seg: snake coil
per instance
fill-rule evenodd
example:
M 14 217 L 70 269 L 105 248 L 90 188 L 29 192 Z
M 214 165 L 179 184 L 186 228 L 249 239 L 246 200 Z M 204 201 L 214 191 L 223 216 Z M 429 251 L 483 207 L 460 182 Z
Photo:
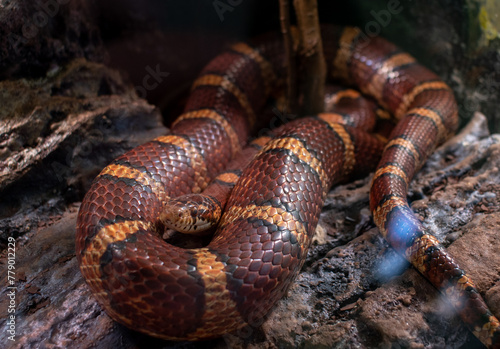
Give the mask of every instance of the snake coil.
M 384 149 L 376 138 L 356 129 L 321 117 L 301 119 L 286 125 L 258 153 L 241 175 L 232 192 L 214 238 L 205 248 L 184 249 L 165 243 L 154 229 L 165 202 L 181 195 L 201 192 L 243 148 L 257 120 L 257 114 L 283 77 L 283 45 L 278 35 L 269 35 L 251 44 L 236 44 L 210 62 L 194 83 L 184 112 L 172 126 L 170 135 L 163 136 L 135 148 L 116 159 L 97 176 L 81 205 L 77 221 L 76 252 L 82 274 L 99 302 L 113 319 L 133 329 L 164 339 L 193 340 L 216 337 L 245 326 L 253 319 L 264 316 L 283 295 L 303 264 L 326 194 L 332 184 L 353 172 L 367 170 L 366 164 L 381 158 L 373 179 L 370 195 L 370 206 L 376 224 L 387 241 L 452 301 L 464 321 L 484 345 L 500 348 L 500 323 L 490 312 L 472 282 L 414 216 L 406 200 L 408 184 L 434 148 L 456 130 L 458 121 L 456 104 L 451 89 L 434 74 L 392 44 L 377 36 L 366 41 L 359 29 L 324 27 L 322 33 L 326 60 L 332 76 L 355 85 L 364 93 L 373 97 L 400 120 Z

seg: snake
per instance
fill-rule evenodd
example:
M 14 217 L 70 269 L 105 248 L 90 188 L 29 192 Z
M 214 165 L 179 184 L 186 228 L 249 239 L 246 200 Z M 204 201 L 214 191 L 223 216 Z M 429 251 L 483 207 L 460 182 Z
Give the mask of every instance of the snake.
M 413 213 L 407 199 L 409 183 L 434 149 L 454 133 L 458 126 L 458 110 L 451 88 L 434 73 L 420 64 L 410 55 L 380 36 L 368 37 L 359 28 L 324 26 L 321 32 L 329 76 L 358 88 L 362 93 L 375 99 L 381 107 L 393 114 L 398 120 L 385 145 L 377 138 L 355 127 L 322 115 L 297 119 L 280 127 L 265 144 L 260 144 L 246 167 L 238 171 L 223 171 L 246 150 L 249 137 L 259 125 L 259 114 L 269 97 L 282 87 L 285 53 L 282 37 L 276 33 L 266 34 L 251 42 L 235 44 L 209 62 L 194 82 L 183 112 L 173 123 L 169 133 L 132 149 L 114 160 L 98 174 L 82 201 L 76 222 L 76 254 L 81 272 L 93 295 L 112 319 L 136 331 L 167 340 L 200 340 L 217 337 L 254 324 L 269 313 L 277 301 L 282 298 L 302 267 L 330 187 L 354 173 L 375 170 L 370 191 L 370 207 L 374 221 L 384 238 L 442 293 L 454 306 L 462 320 L 485 346 L 500 349 L 500 323 L 489 309 L 473 282 Z M 215 233 L 208 245 L 197 248 L 183 248 L 170 244 L 162 238 L 160 218 L 168 201 L 184 195 L 200 193 L 213 182 L 231 183 L 231 191 Z
M 231 161 L 223 172 L 218 175 L 202 193 L 192 193 L 169 199 L 164 205 L 159 220 L 164 226 L 177 232 L 202 236 L 212 233 L 219 223 L 223 212 L 232 190 L 241 176 L 241 169 L 249 166 L 250 162 L 269 140 L 271 136 L 279 134 L 281 131 L 278 127 L 275 131 L 269 130 L 263 136 L 253 140 L 248 146 L 243 149 L 239 156 Z M 371 132 L 382 142 L 387 142 L 386 134 L 392 129 L 394 121 L 386 111 L 378 107 L 376 103 L 362 95 L 359 91 L 332 84 L 326 84 L 324 111 L 318 114 L 319 118 L 326 122 L 352 126 L 364 131 Z M 358 169 L 359 174 L 366 174 L 379 159 L 373 154 L 374 162 L 367 161 L 365 167 Z

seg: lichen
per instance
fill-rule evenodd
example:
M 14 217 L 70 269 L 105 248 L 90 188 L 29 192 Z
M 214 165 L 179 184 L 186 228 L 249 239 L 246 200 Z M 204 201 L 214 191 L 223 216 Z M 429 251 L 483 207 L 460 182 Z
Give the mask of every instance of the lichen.
M 478 16 L 479 22 L 482 32 L 481 43 L 486 46 L 488 45 L 490 41 L 495 39 L 500 38 L 500 3 L 494 0 L 482 0 Z

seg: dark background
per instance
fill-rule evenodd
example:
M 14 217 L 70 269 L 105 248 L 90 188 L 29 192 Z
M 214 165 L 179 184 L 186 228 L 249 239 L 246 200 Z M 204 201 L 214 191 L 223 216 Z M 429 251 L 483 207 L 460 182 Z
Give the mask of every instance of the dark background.
M 320 22 L 347 25 L 357 25 L 366 32 L 380 30 L 380 34 L 397 44 L 414 56 L 423 64 L 435 71 L 454 89 L 459 103 L 462 125 L 471 118 L 473 111 L 480 110 L 488 117 L 492 131 L 500 132 L 500 112 L 496 102 L 500 86 L 500 42 L 497 30 L 500 26 L 499 13 L 493 2 L 483 1 L 426 0 L 422 1 L 389 1 L 385 0 L 336 2 L 319 0 Z M 145 98 L 163 108 L 176 98 L 179 86 L 187 86 L 208 59 L 216 54 L 225 45 L 233 41 L 245 39 L 270 30 L 279 30 L 279 11 L 277 1 L 252 1 L 244 0 L 226 1 L 171 1 L 151 0 L 138 2 L 112 0 L 96 6 L 98 12 L 97 23 L 109 53 L 107 63 L 126 72 L 133 83 L 140 85 L 144 74 L 144 67 L 159 64 L 172 75 Z M 401 10 L 387 18 L 389 6 Z

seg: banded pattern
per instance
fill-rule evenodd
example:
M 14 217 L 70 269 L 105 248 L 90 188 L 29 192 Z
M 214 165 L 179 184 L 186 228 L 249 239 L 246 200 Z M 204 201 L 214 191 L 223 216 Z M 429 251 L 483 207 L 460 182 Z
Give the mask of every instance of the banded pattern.
M 245 147 L 239 155 L 230 162 L 227 169 L 216 177 L 210 185 L 204 190 L 203 194 L 187 194 L 174 198 L 169 199 L 165 204 L 159 219 L 166 227 L 182 233 L 202 235 L 212 232 L 211 229 L 217 226 L 221 218 L 223 210 L 226 204 L 232 190 L 241 176 L 241 169 L 245 168 L 249 165 L 251 161 L 264 145 L 269 141 L 270 137 L 263 136 L 251 142 L 249 146 Z
M 235 185 L 213 240 L 206 248 L 183 249 L 167 244 L 156 233 L 157 222 L 167 201 L 181 195 L 200 192 L 216 177 L 244 146 L 258 112 L 283 75 L 282 60 L 283 47 L 278 36 L 265 37 L 254 46 L 238 44 L 209 63 L 193 86 L 185 111 L 172 127 L 172 134 L 141 145 L 115 160 L 97 177 L 82 203 L 78 217 L 76 250 L 82 273 L 96 297 L 113 319 L 142 332 L 161 338 L 194 340 L 215 337 L 244 326 L 255 318 L 264 316 L 284 293 L 300 269 L 310 243 L 326 193 L 332 184 L 352 173 L 371 171 L 371 165 L 382 155 L 372 184 L 370 203 L 375 222 L 386 239 L 438 288 L 450 297 L 463 319 L 487 346 L 500 347 L 499 322 L 490 312 L 471 281 L 415 217 L 406 200 L 408 183 L 435 147 L 457 128 L 457 109 L 451 90 L 434 74 L 382 38 L 364 39 L 356 28 L 347 28 L 341 31 L 326 26 L 322 33 L 325 51 L 332 75 L 353 83 L 400 119 L 384 149 L 378 138 L 334 122 L 338 115 L 327 115 L 295 121 L 277 130 L 274 138 L 256 154 Z M 226 172 L 216 183 L 226 183 L 235 178 Z
M 219 56 L 207 65 L 194 84 L 183 114 L 171 128 L 173 134 L 159 138 L 133 149 L 115 160 L 97 177 L 82 203 L 77 221 L 76 251 L 82 273 L 97 299 L 115 320 L 148 334 L 171 339 L 198 339 L 215 336 L 231 323 L 227 323 L 214 333 L 205 322 L 203 315 L 209 313 L 206 290 L 210 287 L 209 281 L 213 275 L 214 266 L 205 268 L 200 265 L 213 259 L 198 251 L 184 250 L 165 243 L 154 230 L 166 200 L 190 193 L 199 193 L 217 176 L 245 143 L 250 134 L 253 114 L 263 106 L 267 97 L 264 91 L 276 89 L 280 82 L 269 78 L 283 75 L 281 65 L 283 49 L 278 35 L 272 35 L 253 46 L 238 45 Z M 269 74 L 268 67 L 273 67 L 275 73 Z M 227 309 L 217 308 L 218 314 Z
M 160 220 L 165 226 L 183 233 L 200 235 L 210 233 L 220 220 L 224 208 L 233 188 L 241 175 L 241 169 L 246 168 L 254 157 L 266 144 L 270 140 L 270 136 L 262 136 L 252 141 L 249 146 L 244 149 L 241 155 L 237 157 L 229 164 L 227 169 L 216 177 L 214 181 L 204 190 L 203 194 L 188 194 L 178 197 L 169 199 L 165 204 Z M 339 86 L 328 85 L 325 100 L 325 112 L 320 114 L 318 118 L 330 124 L 335 128 L 337 123 L 352 126 L 365 131 L 372 131 L 376 120 L 376 112 L 378 108 L 373 102 L 368 100 L 357 91 L 350 89 L 344 89 Z M 352 145 L 347 159 L 354 159 Z M 378 136 L 381 142 L 385 142 L 385 138 Z M 269 133 L 271 135 L 279 131 L 279 129 Z M 346 166 L 351 167 L 348 161 Z M 350 172 L 346 169 L 345 173 Z
M 310 244 L 328 188 L 345 176 L 346 162 L 353 161 L 353 171 L 364 166 L 364 159 L 376 161 L 383 146 L 376 138 L 356 129 L 338 124 L 332 125 L 318 118 L 305 118 L 285 125 L 244 170 L 232 192 L 218 229 L 208 248 L 226 263 L 225 275 L 229 277 L 227 286 L 233 295 L 235 303 L 246 321 L 266 314 L 278 299 L 282 297 L 301 267 Z M 358 151 L 354 160 L 345 158 L 349 151 L 345 144 L 354 144 Z
M 451 89 L 434 74 L 418 64 L 412 57 L 399 51 L 395 46 L 379 38 L 375 38 L 367 43 L 362 41 L 361 32 L 355 28 L 346 28 L 340 36 L 340 49 L 332 62 L 340 77 L 355 82 L 363 92 L 373 96 L 385 108 L 401 119 L 390 136 L 390 140 L 385 149 L 373 179 L 370 194 L 370 205 L 374 220 L 381 233 L 394 248 L 403 255 L 436 287 L 449 297 L 463 320 L 486 346 L 500 347 L 500 323 L 488 309 L 471 280 L 430 233 L 425 230 L 421 223 L 414 215 L 407 201 L 408 183 L 437 145 L 441 143 L 456 130 L 458 122 L 457 108 Z

